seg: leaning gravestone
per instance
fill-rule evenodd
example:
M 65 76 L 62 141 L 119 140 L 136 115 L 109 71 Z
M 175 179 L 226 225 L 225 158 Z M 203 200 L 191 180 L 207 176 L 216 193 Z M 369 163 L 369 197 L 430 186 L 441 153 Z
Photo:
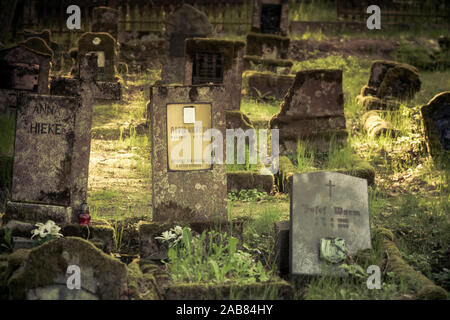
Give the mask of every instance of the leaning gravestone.
M 296 74 L 295 80 L 285 97 L 278 114 L 274 115 L 270 122 L 271 129 L 279 129 L 280 150 L 283 154 L 296 153 L 297 147 L 297 141 L 300 140 L 309 146 L 310 148 L 320 152 L 327 152 L 329 148 L 330 142 L 333 138 L 338 143 L 345 143 L 347 136 L 346 125 L 346 121 L 344 113 L 344 102 L 342 84 L 342 70 L 325 69 L 323 70 L 313 70 L 301 71 Z
M 23 259 L 21 267 L 12 265 L 16 259 L 9 259 L 9 270 L 14 270 L 12 274 L 7 274 L 8 279 L 9 298 L 15 300 L 119 300 L 127 297 L 127 270 L 124 264 L 107 255 L 86 240 L 73 237 L 68 237 L 51 241 L 31 250 L 27 255 L 25 250 L 17 254 L 17 258 Z M 75 280 L 79 271 L 79 283 Z M 75 286 L 79 284 L 79 289 Z
M 182 84 L 184 81 L 185 59 L 184 61 L 185 40 L 189 38 L 201 38 L 210 36 L 213 32 L 213 28 L 205 14 L 192 6 L 186 4 L 182 6 L 167 18 L 165 36 L 168 49 L 162 64 L 162 83 L 165 84 L 175 83 Z
M 97 55 L 86 55 L 81 62 L 80 75 L 77 89 L 68 96 L 55 96 L 32 94 L 22 94 L 17 97 L 17 109 L 11 201 L 8 201 L 3 223 L 13 220 L 31 222 L 44 222 L 50 219 L 60 223 L 76 221 L 82 206 L 87 200 L 88 173 L 90 150 L 90 142 L 93 107 L 93 90 L 97 66 Z
M 445 155 L 449 156 L 450 152 L 450 90 L 437 95 L 429 101 L 427 105 L 423 106 L 421 110 L 427 141 L 428 152 L 435 158 Z
M 398 101 L 404 101 L 412 99 L 421 87 L 421 82 L 418 71 L 414 66 L 393 61 L 376 60 L 372 62 L 368 84 L 361 89 L 361 93 L 356 98 L 357 103 L 369 110 L 394 109 L 398 109 L 399 105 Z
M 179 86 L 151 87 L 149 111 L 151 122 L 152 138 L 152 181 L 153 221 L 222 221 L 226 220 L 227 210 L 227 184 L 226 165 L 224 160 L 219 163 L 211 163 L 212 153 L 225 155 L 225 135 L 226 125 L 225 110 L 228 93 L 224 86 Z M 215 147 L 208 149 L 211 144 L 212 138 L 208 138 L 207 133 L 208 129 L 214 129 L 219 136 L 213 135 Z
M 297 174 L 293 176 L 293 187 L 291 193 L 290 231 L 291 235 L 290 242 L 290 273 L 296 275 L 313 275 L 331 271 L 343 261 L 332 261 L 320 257 L 326 258 L 326 252 L 322 251 L 324 246 L 329 245 L 328 249 L 336 249 L 338 254 L 354 254 L 359 250 L 371 248 L 371 241 L 369 215 L 368 201 L 367 180 L 332 172 L 314 172 L 316 173 Z M 340 251 L 339 247 L 347 252 Z

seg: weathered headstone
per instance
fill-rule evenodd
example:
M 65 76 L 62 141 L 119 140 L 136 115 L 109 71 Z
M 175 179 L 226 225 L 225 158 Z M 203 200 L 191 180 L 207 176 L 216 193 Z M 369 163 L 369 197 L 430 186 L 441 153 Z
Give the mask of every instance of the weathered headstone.
M 162 83 L 164 84 L 175 83 L 182 84 L 184 81 L 185 60 L 184 59 L 185 40 L 189 38 L 198 38 L 211 36 L 213 32 L 213 28 L 205 14 L 192 6 L 186 4 L 182 6 L 167 18 L 165 36 L 167 43 L 168 50 L 163 60 L 162 67 Z
M 310 70 L 297 72 L 293 86 L 289 90 L 285 97 L 278 114 L 274 115 L 270 122 L 270 127 L 274 129 L 279 129 L 280 139 L 280 150 L 283 154 L 296 153 L 298 140 L 305 141 L 310 148 L 320 152 L 328 152 L 330 142 L 333 138 L 337 143 L 342 143 L 347 139 L 346 122 L 344 114 L 344 102 L 342 84 L 342 70 L 325 69 L 323 70 Z
M 53 52 L 41 38 L 31 38 L 26 41 L 14 47 L 6 49 L 0 51 L 0 89 L 24 91 L 46 94 L 50 91 L 48 81 Z
M 450 90 L 437 95 L 429 101 L 427 105 L 423 106 L 421 110 L 427 141 L 428 152 L 434 157 L 437 158 L 446 154 L 448 160 L 450 152 Z
M 17 111 L 11 200 L 7 204 L 6 212 L 3 221 L 15 220 L 32 222 L 39 221 L 44 222 L 48 219 L 63 223 L 76 221 L 82 205 L 87 199 L 87 191 L 90 148 L 90 141 L 93 107 L 93 85 L 96 73 L 96 55 L 87 55 L 83 58 L 78 86 L 75 91 L 66 96 L 56 96 L 29 94 L 20 95 L 17 99 Z
M 185 43 L 186 48 L 185 65 L 185 76 L 184 85 L 223 84 L 228 92 L 227 110 L 240 110 L 241 93 L 242 83 L 243 59 L 245 43 L 240 41 L 232 41 L 212 39 L 204 39 L 195 38 L 191 39 L 187 39 Z
M 30 251 L 16 252 L 17 259 L 9 259 L 9 269 L 13 272 L 7 275 L 8 280 L 9 298 L 16 300 L 111 300 L 127 299 L 127 270 L 124 264 L 99 250 L 94 245 L 83 239 L 72 237 L 68 237 L 51 241 Z M 16 260 L 20 261 L 24 266 L 15 266 Z
M 246 92 L 246 94 L 252 97 L 262 99 L 283 99 L 293 84 L 295 79 L 295 75 L 284 75 L 272 74 L 265 72 L 259 72 L 247 70 L 243 75 L 243 86 Z
M 93 16 L 91 30 L 93 32 L 104 32 L 110 34 L 114 39 L 118 39 L 119 21 L 119 11 L 115 9 L 107 7 L 95 7 L 93 10 Z
M 288 34 L 289 22 L 288 23 L 289 9 L 289 0 L 254 0 L 253 16 L 252 21 L 252 31 L 264 33 L 279 34 L 284 35 Z
M 52 49 L 53 53 L 52 70 L 60 70 L 61 66 L 61 61 L 62 57 L 61 53 L 59 49 L 59 45 L 56 42 L 52 41 L 52 35 L 50 29 L 46 29 L 41 32 L 37 32 L 32 30 L 24 30 L 24 38 L 26 39 L 35 38 L 35 37 L 43 39 L 46 43 L 48 47 Z
M 95 95 L 95 99 L 112 100 L 121 100 L 121 85 L 116 76 L 116 66 L 118 59 L 118 44 L 114 38 L 110 34 L 102 32 L 93 33 L 87 32 L 82 35 L 78 41 L 78 51 L 77 58 L 79 62 L 86 53 L 96 53 L 98 58 L 97 81 L 98 90 Z
M 396 101 L 403 101 L 412 99 L 421 87 L 421 82 L 419 76 L 418 70 L 413 66 L 392 61 L 387 61 L 377 60 L 372 63 L 368 84 L 362 88 L 361 93 L 356 99 L 357 103 L 370 110 L 391 109 L 396 109 L 401 105 Z
M 345 241 L 344 254 L 354 255 L 358 250 L 371 248 L 371 239 L 368 201 L 367 180 L 332 172 L 316 172 L 314 173 L 297 174 L 293 176 L 293 187 L 291 192 L 290 233 L 290 273 L 294 275 L 313 275 L 325 272 L 335 272 L 334 268 L 341 262 L 331 263 L 321 259 L 321 246 L 322 242 Z
M 207 149 L 211 144 L 212 138 L 208 138 L 207 131 L 214 128 L 222 137 L 213 136 L 215 143 L 219 143 L 214 150 L 215 154 L 221 153 L 225 156 L 225 110 L 228 93 L 224 86 L 179 86 L 151 87 L 149 111 L 151 120 L 152 140 L 152 181 L 153 221 L 203 221 L 226 220 L 227 208 L 227 181 L 225 160 L 220 163 L 213 163 L 206 161 L 210 156 L 212 151 Z M 182 151 L 178 148 L 185 147 Z

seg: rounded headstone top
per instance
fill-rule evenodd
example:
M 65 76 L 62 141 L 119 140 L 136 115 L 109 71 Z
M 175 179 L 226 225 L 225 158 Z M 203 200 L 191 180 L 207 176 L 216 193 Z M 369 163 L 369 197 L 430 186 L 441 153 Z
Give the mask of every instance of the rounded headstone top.
M 209 35 L 213 33 L 213 28 L 206 14 L 190 5 L 186 4 L 182 6 L 167 18 L 166 27 L 166 34 L 169 35 L 179 33 L 185 34 L 204 35 Z

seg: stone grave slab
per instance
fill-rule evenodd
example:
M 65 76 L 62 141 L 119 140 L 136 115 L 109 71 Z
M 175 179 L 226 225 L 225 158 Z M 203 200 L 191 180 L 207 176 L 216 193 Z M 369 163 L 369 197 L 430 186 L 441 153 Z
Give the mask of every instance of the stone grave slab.
M 215 129 L 225 138 L 226 122 L 225 110 L 228 92 L 223 86 L 163 86 L 151 88 L 149 110 L 152 135 L 151 141 L 152 149 L 153 221 L 226 221 L 227 209 L 227 181 L 225 160 L 220 163 L 209 163 L 205 161 L 208 153 L 207 148 L 212 140 L 207 139 L 202 141 L 201 137 L 205 138 L 205 132 L 210 129 Z M 224 142 L 216 147 L 214 151 L 222 150 L 224 156 L 226 148 L 223 138 L 214 136 L 214 140 Z M 187 146 L 184 150 L 176 151 L 182 145 Z
M 344 113 L 344 102 L 342 84 L 342 70 L 324 69 L 322 70 L 313 70 L 301 71 L 297 73 L 293 84 L 286 95 L 278 113 L 270 120 L 270 127 L 273 129 L 279 129 L 280 137 L 280 151 L 284 154 L 295 153 L 297 149 L 297 141 L 300 140 L 306 144 L 309 148 L 314 149 L 319 152 L 328 152 L 329 145 L 332 138 L 338 143 L 344 144 L 348 134 L 346 130 L 346 121 Z
M 353 177 L 334 172 L 316 172 L 312 173 L 298 174 L 293 176 L 293 187 L 291 192 L 290 227 L 290 273 L 294 275 L 316 275 L 325 272 L 335 273 L 337 265 L 328 264 L 319 258 L 321 240 L 329 238 L 340 238 L 345 240 L 347 250 L 350 255 L 355 253 L 359 250 L 371 248 L 371 239 L 368 201 L 367 180 Z
M 421 111 L 427 139 L 427 144 L 428 150 L 433 157 L 436 158 L 446 154 L 447 158 L 450 153 L 450 90 L 439 94 L 429 101 L 428 104 L 422 107 Z
M 48 94 L 49 90 L 49 85 L 48 81 L 53 52 L 41 38 L 32 38 L 16 46 L 9 48 L 0 51 L 0 89 L 32 92 L 37 93 Z
M 96 55 L 87 54 L 81 61 L 80 78 L 73 92 L 64 96 L 55 96 L 32 94 L 20 94 L 17 98 L 17 108 L 11 201 L 8 201 L 3 220 L 4 224 L 11 220 L 16 220 L 30 222 L 45 222 L 48 218 L 60 223 L 76 221 L 82 205 L 87 199 L 87 192 L 91 134 L 93 106 L 94 100 L 93 96 L 94 78 L 96 74 Z
M 239 41 L 231 41 L 212 39 L 193 38 L 186 40 L 185 73 L 184 85 L 191 85 L 214 84 L 223 84 L 229 94 L 228 104 L 226 109 L 231 110 L 240 110 L 241 93 L 242 85 L 243 59 L 245 42 Z
M 206 14 L 190 5 L 184 4 L 167 18 L 166 27 L 166 31 L 164 37 L 166 40 L 167 52 L 163 59 L 162 66 L 162 83 L 167 84 L 174 83 L 183 84 L 185 78 L 184 74 L 185 68 L 185 61 L 184 57 L 185 47 L 185 40 L 189 38 L 201 38 L 210 36 L 213 32 L 213 28 Z

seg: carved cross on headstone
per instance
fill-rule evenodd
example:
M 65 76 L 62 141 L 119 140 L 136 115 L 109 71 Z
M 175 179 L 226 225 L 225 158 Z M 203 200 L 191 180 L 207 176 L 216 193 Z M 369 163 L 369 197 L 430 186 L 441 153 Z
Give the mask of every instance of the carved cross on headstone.
M 325 185 L 328 187 L 329 187 L 329 194 L 331 200 L 332 197 L 332 188 L 335 187 L 334 183 L 333 185 L 331 180 L 330 179 L 328 184 Z

